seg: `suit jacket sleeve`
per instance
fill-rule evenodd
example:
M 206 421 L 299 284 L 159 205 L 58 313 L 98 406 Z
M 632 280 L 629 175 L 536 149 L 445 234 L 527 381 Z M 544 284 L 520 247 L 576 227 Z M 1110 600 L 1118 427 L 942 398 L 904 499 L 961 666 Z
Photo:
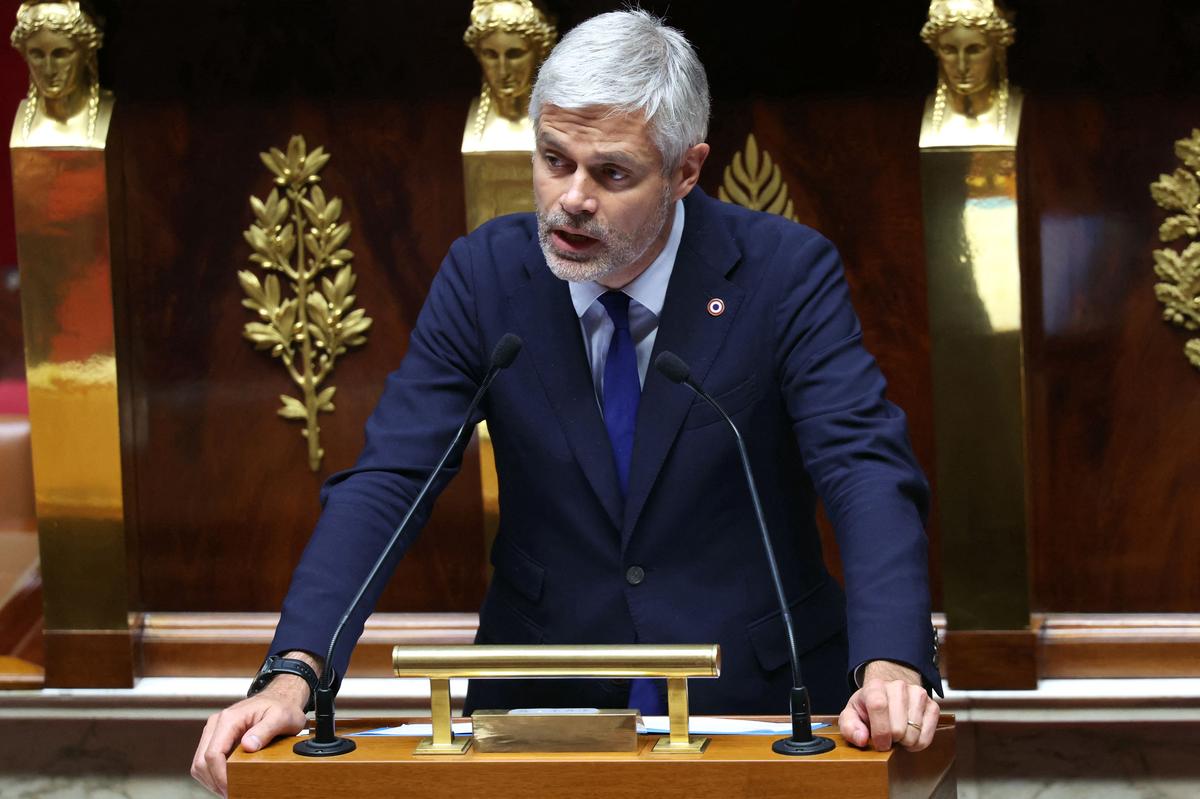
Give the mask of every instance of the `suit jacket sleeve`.
M 324 657 L 337 623 L 460 424 L 487 367 L 477 325 L 470 245 L 462 238 L 453 245 L 434 280 L 410 339 L 409 348 L 398 370 L 388 376 L 382 397 L 367 423 L 365 447 L 354 467 L 331 476 L 321 491 L 322 514 L 292 579 L 270 651 L 305 650 Z M 358 611 L 349 618 L 332 663 L 340 679 L 364 624 L 400 558 L 428 518 L 433 499 L 461 466 L 461 449 L 452 458 L 413 518 L 404 538 L 365 595 Z
M 886 383 L 872 356 L 863 347 L 860 326 L 853 310 L 837 252 L 825 238 L 812 236 L 797 247 L 791 269 L 783 270 L 793 281 L 781 294 L 777 317 L 781 387 L 804 462 L 836 532 L 846 580 L 850 668 L 869 660 L 886 659 L 908 663 L 919 670 L 929 686 L 941 691 L 931 630 L 926 537 L 923 529 L 928 505 L 928 486 L 911 451 L 904 413 L 885 398 Z

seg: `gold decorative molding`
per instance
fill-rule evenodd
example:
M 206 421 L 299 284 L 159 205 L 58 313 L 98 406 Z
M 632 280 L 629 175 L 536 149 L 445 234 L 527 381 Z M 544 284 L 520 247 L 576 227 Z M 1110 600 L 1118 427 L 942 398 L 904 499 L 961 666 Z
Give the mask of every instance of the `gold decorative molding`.
M 748 208 L 778 214 L 792 221 L 798 221 L 780 170 L 766 150 L 760 150 L 755 137 L 752 132 L 747 138 L 744 150 L 735 154 L 732 163 L 725 168 L 723 185 L 717 190 L 719 199 Z
M 1196 241 L 1200 234 L 1200 129 L 1194 129 L 1190 136 L 1175 142 L 1175 155 L 1185 164 L 1170 174 L 1163 174 L 1150 187 L 1151 195 L 1159 206 L 1174 213 L 1161 224 L 1159 234 L 1162 242 L 1169 243 L 1185 239 L 1190 240 L 1182 251 L 1171 248 L 1156 249 L 1153 253 L 1155 274 L 1164 281 L 1155 285 L 1155 294 L 1164 307 L 1164 319 L 1189 331 L 1200 331 L 1200 241 Z M 1184 345 L 1185 355 L 1195 367 L 1200 368 L 1200 338 L 1193 338 Z
M 318 472 L 324 453 L 319 441 L 318 413 L 333 411 L 334 385 L 321 387 L 346 349 L 363 345 L 372 322 L 363 309 L 353 309 L 356 278 L 349 263 L 354 254 L 343 246 L 350 234 L 350 223 L 339 221 L 343 205 L 340 198 L 325 199 L 318 173 L 331 158 L 320 146 L 308 153 L 303 136 L 297 135 L 290 139 L 286 154 L 275 147 L 259 155 L 263 163 L 273 173 L 275 186 L 264 201 L 252 196 L 249 201 L 256 220 L 242 235 L 254 251 L 250 259 L 267 273 L 262 282 L 252 270 L 239 270 L 238 279 L 247 297 L 241 303 L 259 318 L 244 325 L 244 337 L 282 362 L 301 396 L 280 395 L 282 406 L 276 412 L 285 419 L 303 421 L 310 469 Z M 279 274 L 286 279 L 294 295 L 284 298 Z

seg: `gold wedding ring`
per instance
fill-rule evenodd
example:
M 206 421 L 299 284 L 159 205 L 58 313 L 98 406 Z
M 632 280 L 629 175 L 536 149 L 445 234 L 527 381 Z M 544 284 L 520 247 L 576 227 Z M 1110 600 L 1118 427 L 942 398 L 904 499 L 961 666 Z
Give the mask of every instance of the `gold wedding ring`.
M 922 728 L 920 724 L 912 721 L 907 721 L 907 725 L 916 729 L 919 733 Z

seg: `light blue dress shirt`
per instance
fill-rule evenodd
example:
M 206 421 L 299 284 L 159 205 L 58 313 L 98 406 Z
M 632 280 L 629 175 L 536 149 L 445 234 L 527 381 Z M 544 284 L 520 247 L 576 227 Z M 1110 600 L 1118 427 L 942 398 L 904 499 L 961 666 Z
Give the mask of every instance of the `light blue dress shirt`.
M 660 254 L 640 275 L 622 289 L 631 299 L 629 310 L 630 329 L 634 342 L 640 381 L 643 385 L 649 365 L 667 289 L 680 244 L 684 223 L 684 209 L 682 201 L 676 201 L 670 234 Z M 570 282 L 569 287 L 573 305 L 579 318 L 598 403 L 602 407 L 604 367 L 614 329 L 612 322 L 598 298 L 609 289 L 594 281 Z

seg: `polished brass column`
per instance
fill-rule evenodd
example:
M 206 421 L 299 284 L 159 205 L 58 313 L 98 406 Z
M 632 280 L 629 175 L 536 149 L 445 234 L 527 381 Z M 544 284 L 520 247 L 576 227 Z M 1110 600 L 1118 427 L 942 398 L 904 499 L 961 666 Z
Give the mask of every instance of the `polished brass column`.
M 531 161 L 534 148 L 534 134 L 528 106 L 536 71 L 558 39 L 555 20 L 531 0 L 473 0 L 470 21 L 462 39 L 479 63 L 483 76 L 480 92 L 469 107 L 462 140 L 462 151 L 467 232 L 484 223 L 505 214 L 534 211 Z M 485 421 L 477 426 L 482 493 L 485 553 L 489 553 L 499 526 L 498 478 L 490 435 Z
M 35 497 L 45 607 L 45 686 L 119 687 L 133 684 L 133 658 L 128 618 L 129 607 L 123 503 L 106 145 L 113 102 L 96 82 L 95 57 L 102 35 L 76 2 L 22 4 L 12 42 L 28 60 L 32 80 L 29 98 L 19 107 L 10 142 L 32 446 Z
M 1005 53 L 1016 32 L 1009 19 L 991 0 L 934 0 L 923 36 L 939 61 L 938 87 L 927 103 L 920 144 L 929 303 L 937 477 L 936 501 L 943 546 L 943 596 L 948 630 L 944 673 L 952 686 L 964 688 L 1017 688 L 1037 685 L 1035 637 L 1031 631 L 1027 552 L 1027 461 L 1020 253 L 1018 243 L 1017 141 L 1022 107 L 1021 92 L 1008 84 Z
M 943 598 L 951 640 L 948 655 L 955 658 L 953 638 L 957 631 L 1028 630 L 1030 618 L 1027 558 L 1027 489 L 1026 424 L 1015 150 L 922 150 L 921 166 L 927 260 L 937 475 L 937 504 L 943 548 Z M 947 675 L 955 685 L 953 664 Z

